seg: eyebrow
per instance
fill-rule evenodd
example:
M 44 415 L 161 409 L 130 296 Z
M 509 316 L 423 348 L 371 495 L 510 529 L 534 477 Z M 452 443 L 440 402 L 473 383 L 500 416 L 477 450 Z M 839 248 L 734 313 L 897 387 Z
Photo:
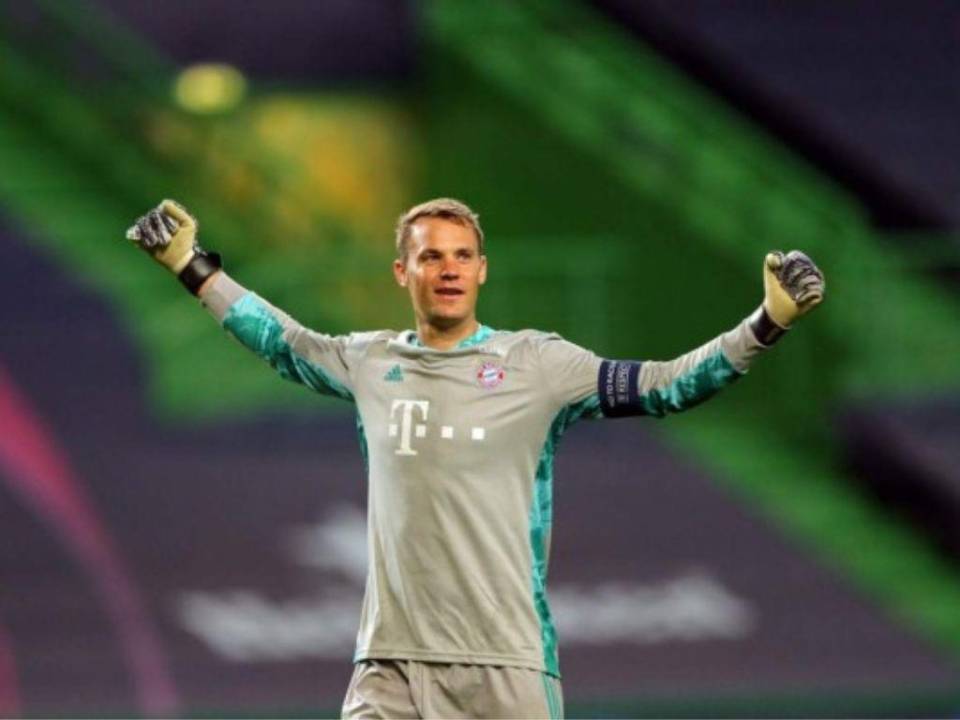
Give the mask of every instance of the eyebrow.
M 466 246 L 456 248 L 451 251 L 454 254 L 469 254 L 471 255 L 476 254 L 476 249 Z M 441 251 L 435 248 L 425 248 L 417 255 L 421 257 L 431 255 L 442 255 Z

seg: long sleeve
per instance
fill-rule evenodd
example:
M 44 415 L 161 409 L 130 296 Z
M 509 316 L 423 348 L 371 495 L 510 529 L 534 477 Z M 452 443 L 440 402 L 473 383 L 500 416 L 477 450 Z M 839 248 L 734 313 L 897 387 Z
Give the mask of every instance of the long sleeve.
M 288 315 L 237 283 L 224 272 L 220 273 L 201 294 L 201 302 L 226 330 L 244 345 L 266 361 L 285 379 L 303 384 L 320 393 L 353 401 L 353 388 L 350 369 L 350 336 L 332 336 L 308 330 Z
M 753 360 L 766 347 L 757 340 L 751 327 L 751 319 L 747 318 L 735 327 L 691 351 L 669 361 L 604 361 L 600 369 L 599 390 L 603 414 L 609 417 L 632 415 L 649 415 L 661 417 L 669 413 L 684 411 L 703 402 L 747 372 Z

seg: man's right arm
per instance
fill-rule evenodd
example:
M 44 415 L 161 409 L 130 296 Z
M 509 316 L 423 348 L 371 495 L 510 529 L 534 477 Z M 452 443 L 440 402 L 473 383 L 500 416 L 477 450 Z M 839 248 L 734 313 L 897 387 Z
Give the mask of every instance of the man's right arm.
M 189 291 L 195 295 L 224 328 L 244 345 L 264 359 L 286 379 L 304 384 L 318 392 L 351 400 L 353 396 L 347 352 L 348 337 L 335 337 L 314 332 L 304 327 L 288 315 L 237 283 L 222 269 L 219 255 L 205 252 L 196 242 L 197 222 L 183 207 L 166 199 L 157 208 L 141 218 L 127 231 L 127 236 L 159 263 L 175 274 Z
M 197 294 L 202 300 L 204 296 L 205 291 L 211 287 L 213 282 L 219 275 L 221 271 L 218 270 L 203 281 L 198 289 Z

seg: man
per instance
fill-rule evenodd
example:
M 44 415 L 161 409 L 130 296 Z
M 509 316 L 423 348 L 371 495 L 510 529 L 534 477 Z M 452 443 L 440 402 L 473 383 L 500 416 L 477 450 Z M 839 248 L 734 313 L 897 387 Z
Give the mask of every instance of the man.
M 765 296 L 762 305 L 738 327 L 669 362 L 607 361 L 555 335 L 535 331 L 499 332 L 477 322 L 475 305 L 488 268 L 478 216 L 458 200 L 438 199 L 414 207 L 399 219 L 394 277 L 410 294 L 416 330 L 369 332 L 333 337 L 309 331 L 223 273 L 219 258 L 198 248 L 195 221 L 180 205 L 168 200 L 139 220 L 127 235 L 180 278 L 232 335 L 271 364 L 283 377 L 356 403 L 363 451 L 369 465 L 369 571 L 352 678 L 343 707 L 344 717 L 561 717 L 562 705 L 556 636 L 545 589 L 551 526 L 552 462 L 555 446 L 564 429 L 581 417 L 660 416 L 692 407 L 744 374 L 754 357 L 782 336 L 793 321 L 823 300 L 824 284 L 820 271 L 803 253 L 770 253 L 764 263 Z

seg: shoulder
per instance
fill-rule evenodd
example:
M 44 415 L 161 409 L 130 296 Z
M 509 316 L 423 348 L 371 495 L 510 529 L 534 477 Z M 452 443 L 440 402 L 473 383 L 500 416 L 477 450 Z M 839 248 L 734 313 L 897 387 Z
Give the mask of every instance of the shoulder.
M 531 348 L 537 352 L 561 345 L 576 347 L 576 345 L 567 340 L 557 332 L 534 329 L 524 329 L 506 333 L 509 337 L 505 338 L 504 342 L 514 345 L 522 345 Z
M 344 336 L 345 346 L 348 351 L 360 355 L 364 354 L 371 348 L 381 345 L 385 345 L 391 341 L 399 338 L 402 333 L 392 330 L 376 330 L 372 331 L 352 332 Z
M 531 355 L 546 369 L 562 369 L 574 366 L 588 365 L 600 362 L 594 352 L 566 339 L 558 333 L 535 330 L 525 330 L 518 333 L 521 337 L 520 341 L 530 348 Z
M 559 335 L 534 329 L 521 329 L 519 330 L 493 330 L 491 335 L 482 343 L 487 346 L 503 350 L 511 350 L 521 348 L 535 348 L 551 337 L 559 337 Z
M 495 330 L 484 344 L 499 354 L 506 356 L 519 357 L 530 360 L 539 360 L 543 354 L 545 349 L 549 350 L 552 345 L 565 342 L 558 333 L 533 329 L 521 329 L 512 331 Z

